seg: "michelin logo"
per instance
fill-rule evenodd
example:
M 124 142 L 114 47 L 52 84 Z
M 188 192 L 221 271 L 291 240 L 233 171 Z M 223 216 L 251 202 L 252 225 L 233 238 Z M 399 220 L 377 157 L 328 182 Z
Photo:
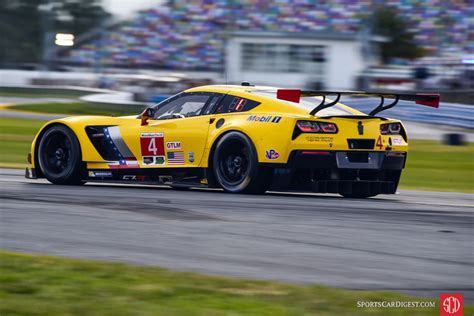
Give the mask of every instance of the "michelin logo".
M 112 177 L 112 172 L 106 171 L 89 171 L 88 174 L 89 177 L 93 178 L 97 178 Z
M 279 123 L 281 119 L 281 117 L 279 116 L 266 116 L 250 115 L 247 119 L 247 121 L 261 122 L 266 123 L 270 122 L 273 123 Z

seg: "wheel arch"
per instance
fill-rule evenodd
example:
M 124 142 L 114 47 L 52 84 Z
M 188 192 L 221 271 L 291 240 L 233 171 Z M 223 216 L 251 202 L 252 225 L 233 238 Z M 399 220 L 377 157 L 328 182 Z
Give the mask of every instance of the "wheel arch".
M 39 145 L 41 142 L 41 140 L 44 135 L 51 127 L 56 126 L 63 126 L 70 130 L 77 137 L 81 155 L 81 161 L 82 159 L 82 145 L 74 130 L 69 126 L 63 122 L 59 121 L 52 121 L 52 122 L 45 124 L 38 133 L 34 141 L 32 158 L 34 163 L 34 167 L 36 174 L 37 178 L 44 177 L 44 175 L 40 167 L 39 162 L 38 153 L 39 149 Z
M 237 132 L 244 135 L 245 136 L 251 141 L 252 145 L 256 148 L 255 142 L 252 139 L 248 134 L 241 130 L 237 129 L 231 129 L 224 131 L 216 137 L 212 143 L 207 160 L 208 167 L 209 167 L 216 147 L 218 142 L 226 135 L 232 132 Z
M 248 134 L 241 130 L 237 129 L 230 129 L 224 131 L 217 136 L 212 143 L 207 159 L 207 169 L 206 174 L 209 188 L 210 187 L 218 187 L 213 168 L 212 167 L 212 161 L 215 151 L 217 145 L 220 140 L 226 135 L 232 132 L 237 132 L 242 134 L 248 138 L 251 142 L 255 148 L 255 144 L 252 139 Z

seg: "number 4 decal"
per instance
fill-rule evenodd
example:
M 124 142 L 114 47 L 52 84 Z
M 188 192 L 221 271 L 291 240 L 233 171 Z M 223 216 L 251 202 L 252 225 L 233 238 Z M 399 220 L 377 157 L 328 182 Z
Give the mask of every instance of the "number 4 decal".
M 381 135 L 380 134 L 377 140 L 376 145 L 376 146 L 380 148 L 378 149 L 382 149 L 383 148 L 383 144 Z
M 149 152 L 153 152 L 153 156 L 156 156 L 157 154 L 156 139 L 157 138 L 151 138 L 148 146 L 148 150 Z
M 142 133 L 140 138 L 140 142 L 141 146 L 142 156 L 164 156 L 165 152 L 164 147 L 163 133 Z

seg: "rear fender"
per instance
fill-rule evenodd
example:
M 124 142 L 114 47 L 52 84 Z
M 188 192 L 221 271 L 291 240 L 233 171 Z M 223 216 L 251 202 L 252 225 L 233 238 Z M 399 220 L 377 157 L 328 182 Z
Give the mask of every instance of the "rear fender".
M 248 136 L 251 140 L 256 148 L 259 162 L 264 163 L 287 163 L 289 156 L 288 144 L 291 140 L 291 135 L 295 120 L 294 118 L 279 116 L 278 114 L 274 115 L 268 115 L 256 113 L 229 113 L 216 116 L 214 123 L 210 127 L 205 156 L 208 159 L 203 159 L 203 163 L 202 167 L 208 167 L 208 163 L 212 155 L 212 150 L 220 138 L 226 133 L 232 131 L 238 131 Z M 221 125 L 218 120 L 225 120 Z

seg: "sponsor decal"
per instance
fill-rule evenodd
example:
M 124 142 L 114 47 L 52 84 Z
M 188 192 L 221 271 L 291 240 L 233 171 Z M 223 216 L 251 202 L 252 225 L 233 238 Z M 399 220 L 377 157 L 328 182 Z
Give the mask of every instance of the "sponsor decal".
M 177 141 L 173 142 L 167 142 L 166 145 L 167 150 L 177 150 L 181 149 L 181 143 L 180 141 Z
M 140 136 L 140 144 L 142 156 L 142 160 L 143 164 L 148 165 L 165 165 L 165 158 L 164 133 L 142 133 Z
M 398 137 L 392 137 L 392 144 L 397 145 L 402 145 L 404 144 L 404 140 L 402 138 Z
M 165 156 L 144 156 L 142 162 L 143 160 L 143 164 L 148 165 L 164 165 L 166 160 L 165 161 Z
M 159 137 L 163 138 L 164 136 L 165 135 L 161 132 L 147 132 L 145 133 L 141 133 L 141 137 L 146 138 Z
M 280 155 L 276 150 L 272 149 L 266 151 L 266 158 L 272 160 L 277 159 L 281 156 Z
M 334 137 L 318 136 L 307 136 L 306 139 L 307 141 L 312 142 L 323 142 L 332 143 L 334 141 Z
M 194 152 L 188 152 L 188 161 L 192 163 L 195 161 Z
M 267 123 L 271 122 L 272 123 L 279 123 L 281 119 L 281 117 L 279 116 L 266 116 L 250 115 L 247 119 L 247 121 L 260 122 Z
M 155 163 L 154 162 L 154 157 L 143 157 L 143 164 L 147 165 Z
M 155 164 L 160 165 L 164 165 L 166 161 L 165 156 L 158 156 L 156 157 L 155 158 Z
M 168 165 L 180 165 L 184 164 L 185 160 L 183 151 L 180 151 L 176 152 L 168 152 L 167 155 Z
M 142 156 L 164 156 L 164 137 L 163 133 L 142 133 L 140 137 L 140 141 Z
M 459 293 L 441 293 L 440 296 L 440 315 L 443 316 L 462 316 L 463 314 L 463 294 Z
M 89 171 L 88 174 L 89 177 L 94 178 L 100 177 L 101 178 L 108 177 L 112 177 L 112 172 L 108 171 Z

